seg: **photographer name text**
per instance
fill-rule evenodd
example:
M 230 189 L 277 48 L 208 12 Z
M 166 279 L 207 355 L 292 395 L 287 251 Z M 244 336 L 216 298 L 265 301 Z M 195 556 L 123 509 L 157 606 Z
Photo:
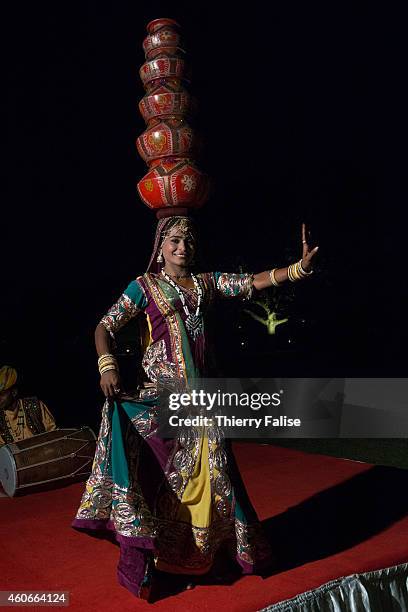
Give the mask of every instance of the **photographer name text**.
M 275 417 L 268 415 L 259 418 L 251 417 L 240 417 L 220 415 L 208 416 L 199 415 L 192 417 L 180 417 L 177 415 L 171 415 L 168 421 L 170 426 L 175 427 L 212 427 L 216 425 L 219 427 L 250 427 L 258 429 L 262 426 L 267 427 L 301 427 L 301 419 L 297 418 L 290 418 L 285 415 L 280 415 L 279 417 Z

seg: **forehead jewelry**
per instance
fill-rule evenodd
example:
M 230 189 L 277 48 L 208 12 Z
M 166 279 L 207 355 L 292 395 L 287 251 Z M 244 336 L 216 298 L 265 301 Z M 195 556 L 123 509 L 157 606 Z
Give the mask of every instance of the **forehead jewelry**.
M 162 244 L 166 237 L 168 237 L 170 233 L 173 229 L 178 228 L 183 235 L 189 238 L 194 242 L 194 235 L 192 231 L 192 227 L 190 222 L 187 218 L 183 217 L 174 217 L 175 221 L 174 225 L 173 223 L 170 228 L 166 230 L 162 233 L 163 241 L 162 239 Z

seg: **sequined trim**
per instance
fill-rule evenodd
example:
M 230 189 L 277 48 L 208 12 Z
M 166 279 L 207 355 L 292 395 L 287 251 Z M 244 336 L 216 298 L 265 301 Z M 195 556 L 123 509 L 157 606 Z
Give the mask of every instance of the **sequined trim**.
M 101 424 L 92 471 L 87 483 L 76 518 L 84 520 L 111 520 L 118 534 L 131 537 L 154 536 L 156 532 L 153 518 L 142 494 L 138 483 L 132 480 L 128 488 L 122 487 L 114 483 L 109 462 L 111 454 L 111 432 L 109 412 L 109 405 L 106 401 L 103 411 Z M 140 447 L 140 438 L 134 435 L 135 424 L 132 419 L 127 429 L 126 436 L 126 448 L 130 475 L 137 474 Z M 150 416 L 147 420 L 150 428 Z
M 212 470 L 215 478 L 213 487 L 215 511 L 211 525 L 205 528 L 199 527 L 176 520 L 185 479 L 197 460 L 197 455 L 202 439 L 197 429 L 184 430 L 180 433 L 173 457 L 173 470 L 168 477 L 169 488 L 161 490 L 158 496 L 154 513 L 148 507 L 139 485 L 134 479 L 138 472 L 142 437 L 133 434 L 135 426 L 143 437 L 143 424 L 138 417 L 146 417 L 146 424 L 154 414 L 150 409 L 131 420 L 124 436 L 130 479 L 129 487 L 122 487 L 113 481 L 110 464 L 111 448 L 111 409 L 107 402 L 104 407 L 93 468 L 87 483 L 76 519 L 112 521 L 114 529 L 120 536 L 156 538 L 158 559 L 169 565 L 195 569 L 205 568 L 210 565 L 221 543 L 229 543 L 231 551 L 235 549 L 238 558 L 251 565 L 268 560 L 270 556 L 270 549 L 259 524 L 247 525 L 231 516 L 231 502 L 227 495 L 233 495 L 230 481 L 226 473 L 227 455 L 221 444 L 223 438 L 218 431 L 212 431 L 210 445 Z
M 179 433 L 173 452 L 169 459 L 166 471 L 167 480 L 172 490 L 176 495 L 179 500 L 181 500 L 186 487 L 193 472 L 199 452 L 202 439 L 199 431 L 195 428 L 182 428 Z
M 248 564 L 252 565 L 256 564 L 263 565 L 271 559 L 271 548 L 264 534 L 260 523 L 256 523 L 249 525 L 243 523 L 237 519 L 235 519 L 235 528 L 237 547 L 237 556 Z
M 38 399 L 34 397 L 29 398 L 22 398 L 24 414 L 25 412 L 26 423 L 31 432 L 35 435 L 45 432 L 45 427 L 42 419 L 42 415 L 41 406 Z
M 100 322 L 104 325 L 108 332 L 113 333 L 117 331 L 127 323 L 131 319 L 135 317 L 141 311 L 128 295 L 122 294 L 118 301 L 112 306 Z
M 222 518 L 226 518 L 230 516 L 232 508 L 231 500 L 232 492 L 232 487 L 228 476 L 226 472 L 227 466 L 227 455 L 224 446 L 224 435 L 222 429 L 216 426 L 208 428 L 209 462 L 210 475 L 211 483 L 212 501 L 218 515 Z
M 143 278 L 155 302 L 166 322 L 168 329 L 171 346 L 171 357 L 176 369 L 176 377 L 182 379 L 186 379 L 186 370 L 182 347 L 182 336 L 177 314 L 171 306 L 157 280 L 151 274 L 147 273 Z
M 167 356 L 166 345 L 164 339 L 162 339 L 150 345 L 146 350 L 142 361 L 142 365 L 150 381 L 154 382 L 161 381 L 168 379 L 172 379 L 176 377 L 177 371 L 176 365 L 168 360 Z
M 173 566 L 195 569 L 202 567 L 211 563 L 217 550 L 222 542 L 229 540 L 233 543 L 235 538 L 233 521 L 227 520 L 222 520 L 214 521 L 209 528 L 198 528 L 185 523 L 161 520 L 159 525 L 158 540 L 159 545 L 158 554 L 159 560 Z
M 244 274 L 222 273 L 218 278 L 216 285 L 219 292 L 225 297 L 239 297 L 243 299 L 251 299 L 253 288 L 253 280 L 254 278 L 252 274 Z

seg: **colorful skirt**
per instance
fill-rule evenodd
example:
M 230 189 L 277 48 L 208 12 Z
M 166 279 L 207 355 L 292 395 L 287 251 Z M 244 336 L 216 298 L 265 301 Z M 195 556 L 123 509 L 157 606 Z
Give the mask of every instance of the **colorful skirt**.
M 241 572 L 245 574 L 261 571 L 270 564 L 271 552 L 255 512 L 250 502 L 229 444 L 218 427 L 190 428 L 181 431 L 176 439 L 163 439 L 157 435 L 158 419 L 155 399 L 133 401 L 127 400 L 105 402 L 93 466 L 73 526 L 77 529 L 116 539 L 120 545 L 120 558 L 118 568 L 118 581 L 138 597 L 148 597 L 155 568 L 170 573 L 194 575 L 207 573 L 211 569 L 216 555 L 225 554 L 236 561 Z

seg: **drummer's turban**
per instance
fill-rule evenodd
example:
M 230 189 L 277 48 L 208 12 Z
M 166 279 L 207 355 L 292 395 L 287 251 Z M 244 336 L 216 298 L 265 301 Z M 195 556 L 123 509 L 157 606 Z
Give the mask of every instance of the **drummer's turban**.
M 0 392 L 4 391 L 12 387 L 16 382 L 17 378 L 17 374 L 15 369 L 9 366 L 3 366 L 0 370 Z

